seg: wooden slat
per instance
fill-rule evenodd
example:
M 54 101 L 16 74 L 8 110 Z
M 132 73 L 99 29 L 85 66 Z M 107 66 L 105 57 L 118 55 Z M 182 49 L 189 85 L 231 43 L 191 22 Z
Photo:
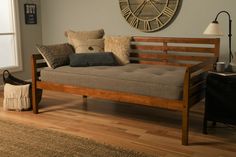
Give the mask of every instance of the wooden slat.
M 194 52 L 209 53 L 213 53 L 214 51 L 214 49 L 212 48 L 196 47 L 187 47 L 173 46 L 168 46 L 167 49 L 167 51 L 183 52 Z
M 204 92 L 200 92 L 196 94 L 191 97 L 190 96 L 189 106 L 192 106 L 202 100 L 205 96 L 205 91 L 204 93 L 205 90 L 202 91 Z
M 219 40 L 219 38 L 211 38 L 209 41 L 209 38 L 183 38 L 175 37 L 177 38 L 173 37 L 147 37 L 135 36 L 134 38 L 133 36 L 133 41 L 136 42 L 159 42 L 176 43 L 180 43 L 197 44 L 216 44 Z
M 206 87 L 206 80 L 203 80 L 190 87 L 190 96 L 197 94 L 197 93 Z
M 166 51 L 182 52 L 192 52 L 209 53 L 213 53 L 215 52 L 215 48 L 211 48 L 199 47 L 191 47 L 175 46 L 162 46 L 146 45 L 132 45 L 131 48 L 137 50 L 150 50 L 155 51 L 153 50 L 158 51 L 164 51 L 168 52 Z
M 207 72 L 204 72 L 199 74 L 195 76 L 194 76 L 190 79 L 191 85 L 193 85 L 202 80 L 206 79 L 207 75 Z
M 196 72 L 197 71 L 211 64 L 214 64 L 216 62 L 217 58 L 216 57 L 212 57 L 210 58 L 206 61 L 203 62 L 196 65 L 193 65 L 190 69 L 190 73 Z
M 131 45 L 131 48 L 137 50 L 150 50 L 155 51 L 153 50 L 158 51 L 164 51 L 165 49 L 165 47 L 164 46 L 160 46 L 146 45 Z
M 206 56 L 187 56 L 181 55 L 183 56 L 172 54 L 168 54 L 152 53 L 139 53 L 131 52 L 130 55 L 130 57 L 135 57 L 143 59 L 157 59 L 164 60 L 164 59 L 166 60 L 171 59 L 178 60 L 195 61 L 204 61 L 210 58 Z
M 125 102 L 139 104 L 148 106 L 164 108 L 174 110 L 182 110 L 182 104 L 183 102 L 179 100 L 174 100 L 164 99 L 156 97 L 147 96 L 130 93 L 114 91 L 104 90 L 92 88 L 88 88 L 79 86 L 73 86 L 61 84 L 54 83 L 52 82 L 48 82 L 38 81 L 37 84 L 37 88 L 39 88 L 49 90 L 64 92 L 74 94 L 84 95 L 93 97 L 98 98 L 112 100 L 121 102 Z
M 188 66 L 192 66 L 192 64 L 178 63 L 167 62 L 157 61 L 148 61 L 142 60 L 136 61 L 138 60 L 132 60 L 131 58 L 131 62 L 136 63 L 143 64 L 158 65 L 164 65 L 177 66 L 181 66 L 185 67 Z

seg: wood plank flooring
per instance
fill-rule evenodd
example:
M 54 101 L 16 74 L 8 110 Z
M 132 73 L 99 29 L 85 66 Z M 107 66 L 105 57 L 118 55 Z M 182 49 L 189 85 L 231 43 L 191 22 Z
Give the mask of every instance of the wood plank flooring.
M 217 124 L 217 128 L 209 127 L 209 134 L 207 135 L 202 134 L 203 106 L 201 103 L 197 105 L 191 110 L 190 119 L 190 138 L 189 136 L 190 146 L 182 146 L 180 141 L 181 135 L 181 114 L 178 112 L 133 105 L 89 98 L 87 110 L 83 108 L 81 96 L 71 95 L 63 93 L 44 91 L 43 98 L 40 104 L 39 114 L 37 115 L 33 114 L 32 111 L 17 112 L 13 111 L 2 111 L 3 92 L 0 92 L 0 119 L 9 119 L 16 122 L 41 128 L 45 128 L 67 133 L 82 137 L 90 138 L 99 142 L 127 148 L 163 157 L 236 157 L 236 127 L 232 128 L 227 126 L 224 124 Z

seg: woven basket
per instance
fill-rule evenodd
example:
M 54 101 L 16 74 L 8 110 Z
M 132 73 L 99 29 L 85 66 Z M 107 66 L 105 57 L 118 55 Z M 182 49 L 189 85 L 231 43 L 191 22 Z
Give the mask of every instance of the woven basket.
M 29 94 L 31 95 L 29 95 L 31 103 L 32 105 L 32 83 L 27 81 L 25 81 L 13 76 L 8 70 L 5 70 L 3 73 L 3 83 L 5 84 L 7 83 L 13 85 L 23 85 L 30 84 L 30 89 Z M 40 89 L 37 89 L 36 94 L 36 100 L 37 104 L 41 101 L 42 95 L 42 91 L 44 90 Z

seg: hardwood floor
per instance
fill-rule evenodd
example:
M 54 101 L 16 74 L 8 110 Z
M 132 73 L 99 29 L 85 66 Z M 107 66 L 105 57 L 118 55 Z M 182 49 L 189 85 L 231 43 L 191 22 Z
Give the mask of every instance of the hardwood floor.
M 13 111 L 4 111 L 0 107 L 0 119 L 9 119 L 16 122 L 34 126 L 37 127 L 50 129 L 96 140 L 96 141 L 148 153 L 164 157 L 178 157 L 182 156 L 201 157 L 236 157 L 236 127 L 232 128 L 223 124 L 217 124 L 216 128 L 209 128 L 209 134 L 207 135 L 202 134 L 203 104 L 198 104 L 191 110 L 190 119 L 190 127 L 189 146 L 182 146 L 180 138 L 181 136 L 181 114 L 177 112 L 126 104 L 96 99 L 88 98 L 88 102 L 87 111 L 83 108 L 81 96 L 71 95 L 63 93 L 44 91 L 43 98 L 39 107 L 39 114 L 37 115 L 33 114 L 32 111 L 17 112 Z M 3 94 L 4 93 L 0 92 L 0 106 L 2 106 Z

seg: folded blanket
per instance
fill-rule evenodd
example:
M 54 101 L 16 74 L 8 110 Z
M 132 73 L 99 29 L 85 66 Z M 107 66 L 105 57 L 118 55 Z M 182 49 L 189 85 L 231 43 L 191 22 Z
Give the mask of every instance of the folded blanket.
M 12 109 L 21 111 L 21 110 L 25 109 L 29 109 L 30 107 L 29 89 L 30 85 L 29 84 L 25 85 L 17 85 L 5 84 L 4 89 L 4 95 L 3 106 L 4 110 L 8 110 L 8 109 L 12 110 Z

